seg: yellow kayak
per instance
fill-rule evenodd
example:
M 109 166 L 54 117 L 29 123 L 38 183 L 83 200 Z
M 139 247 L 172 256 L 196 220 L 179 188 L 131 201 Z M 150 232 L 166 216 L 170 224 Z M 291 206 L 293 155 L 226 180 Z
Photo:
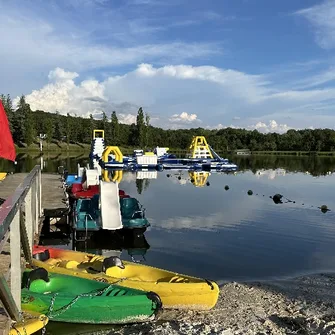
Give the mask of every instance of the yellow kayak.
M 164 308 L 190 309 L 197 310 L 208 310 L 214 307 L 218 300 L 219 290 L 218 286 L 215 282 L 207 280 L 180 274 L 165 270 L 137 263 L 122 261 L 117 257 L 112 257 L 106 258 L 102 256 L 69 250 L 34 246 L 33 255 L 34 253 L 33 266 L 42 267 L 51 272 L 81 277 L 94 280 L 102 281 L 136 289 L 156 292 L 160 297 Z
M 48 322 L 49 321 L 47 317 L 45 315 L 41 314 L 35 314 L 34 318 L 29 318 L 24 321 L 18 323 L 14 323 L 11 328 L 9 334 L 10 335 L 21 335 L 25 334 L 28 335 L 33 334 L 38 331 L 42 329 Z

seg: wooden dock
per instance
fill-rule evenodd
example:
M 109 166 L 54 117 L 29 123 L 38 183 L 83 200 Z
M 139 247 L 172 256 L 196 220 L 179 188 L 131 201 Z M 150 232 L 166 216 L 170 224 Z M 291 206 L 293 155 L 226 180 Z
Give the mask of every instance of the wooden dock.
M 42 173 L 42 208 L 47 212 L 58 210 L 63 211 L 67 210 L 65 194 L 61 182 L 61 178 L 59 174 Z M 15 189 L 20 185 L 28 174 L 29 173 L 16 173 L 7 175 L 4 181 L 0 182 L 0 198 L 5 199 L 14 193 Z
M 5 179 L 4 181 L 0 182 L 0 198 L 5 199 L 14 193 L 15 189 L 20 185 L 28 174 L 29 173 L 18 173 L 14 174 L 8 174 Z
M 44 217 L 48 218 L 48 222 L 50 223 L 50 218 L 60 217 L 66 215 L 69 209 L 68 206 L 65 192 L 62 186 L 61 176 L 59 174 L 43 173 L 41 176 L 41 191 L 42 217 L 40 217 L 38 235 L 41 234 L 42 223 Z M 29 174 L 27 173 L 17 173 L 13 174 L 8 174 L 4 180 L 0 182 L 0 198 L 6 199 L 12 196 L 18 187 L 23 184 L 25 179 Z M 5 274 L 8 270 L 11 261 L 10 248 L 10 243 L 5 241 L 0 241 L 2 245 L 2 251 L 0 255 L 0 273 Z M 7 334 L 12 321 L 7 315 L 4 309 L 0 306 L 0 335 Z M 4 277 L 10 286 L 11 281 L 9 275 Z M 25 265 L 25 260 L 21 249 L 21 260 Z

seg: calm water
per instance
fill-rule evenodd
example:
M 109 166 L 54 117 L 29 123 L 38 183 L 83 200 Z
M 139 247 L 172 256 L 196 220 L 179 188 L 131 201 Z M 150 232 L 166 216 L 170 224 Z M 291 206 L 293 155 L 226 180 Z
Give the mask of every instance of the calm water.
M 142 251 L 145 255 L 148 264 L 192 275 L 213 279 L 221 283 L 232 280 L 248 280 L 280 278 L 318 272 L 335 271 L 335 174 L 326 175 L 328 171 L 335 171 L 335 160 L 329 158 L 251 157 L 233 158 L 243 169 L 235 175 L 212 174 L 207 177 L 210 186 L 194 187 L 194 177 L 187 173 L 165 172 L 158 173 L 156 179 L 136 180 L 136 173 L 124 173 L 120 188 L 138 199 L 146 209 L 146 214 L 152 226 L 145 233 L 145 238 L 148 244 Z M 65 165 L 74 173 L 78 159 L 82 164 L 87 157 L 55 158 L 47 160 L 43 170 L 55 172 L 58 165 Z M 20 160 L 16 169 L 22 171 L 27 165 L 30 169 L 40 158 L 25 158 Z M 283 203 L 277 205 L 270 197 L 277 193 L 283 194 Z M 332 211 L 323 214 L 318 207 L 326 204 Z M 126 245 L 122 252 L 122 258 L 129 259 L 129 250 Z M 52 334 L 68 333 L 58 326 L 57 331 Z M 110 247 L 105 245 L 104 249 L 114 248 L 116 242 L 111 240 Z M 252 190 L 254 195 L 248 195 L 247 190 Z M 225 190 L 227 184 L 229 189 Z

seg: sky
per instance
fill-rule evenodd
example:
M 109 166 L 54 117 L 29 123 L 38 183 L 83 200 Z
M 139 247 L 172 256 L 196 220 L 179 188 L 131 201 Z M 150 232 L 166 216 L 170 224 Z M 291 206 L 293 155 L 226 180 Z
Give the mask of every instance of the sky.
M 285 132 L 289 129 L 318 128 L 335 128 L 335 0 L 98 0 L 0 0 L 0 93 L 9 94 L 14 98 L 24 94 L 32 109 L 87 117 L 91 113 L 99 118 L 103 109 L 108 115 L 115 109 L 121 123 L 133 123 L 139 106 L 149 114 L 153 125 L 172 129 L 198 127 L 217 129 L 228 127 L 256 129 L 262 132 Z

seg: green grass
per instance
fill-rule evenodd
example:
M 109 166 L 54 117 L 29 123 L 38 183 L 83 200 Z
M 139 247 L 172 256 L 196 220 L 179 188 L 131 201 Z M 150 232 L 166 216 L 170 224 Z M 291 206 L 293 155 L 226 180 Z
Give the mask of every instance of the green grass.
M 45 141 L 43 144 L 43 152 L 80 152 L 80 151 L 89 153 L 90 149 L 90 144 L 74 143 L 70 143 L 68 146 L 66 142 L 58 142 L 54 141 L 48 145 Z M 40 148 L 39 143 L 33 143 L 32 145 L 28 146 L 27 147 L 24 143 L 22 146 L 15 145 L 16 152 L 19 153 L 36 152 L 40 152 Z

